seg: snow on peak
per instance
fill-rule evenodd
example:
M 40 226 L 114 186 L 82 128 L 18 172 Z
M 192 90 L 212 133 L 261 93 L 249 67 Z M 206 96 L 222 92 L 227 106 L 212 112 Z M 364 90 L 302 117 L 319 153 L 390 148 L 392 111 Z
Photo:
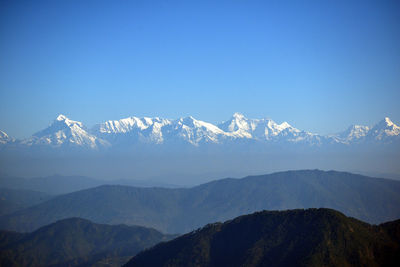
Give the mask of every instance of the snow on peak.
M 95 133 L 106 134 L 120 134 L 141 131 L 154 127 L 158 127 L 172 123 L 167 119 L 162 119 L 158 117 L 152 118 L 146 117 L 140 118 L 132 116 L 130 117 L 118 120 L 113 120 L 107 121 L 103 123 L 95 125 L 91 131 Z
M 197 146 L 201 143 L 218 143 L 225 137 L 226 133 L 216 126 L 210 123 L 199 120 L 196 120 L 193 116 L 189 116 L 184 118 L 180 118 L 174 121 L 163 130 L 164 134 L 166 137 L 176 141 L 179 140 L 187 142 L 193 145 Z
M 399 128 L 400 127 L 393 123 L 389 117 L 386 117 L 383 119 L 375 125 L 374 126 L 372 129 L 373 130 L 394 130 Z
M 68 127 L 74 127 L 75 124 L 77 128 L 78 127 L 82 128 L 84 127 L 82 123 L 83 122 L 75 121 L 70 119 L 64 115 L 63 114 L 59 114 L 56 119 L 55 119 L 50 127 L 55 125 L 59 125 L 54 127 L 64 127 L 60 125 L 65 125 Z
M 14 139 L 8 136 L 8 134 L 0 130 L 0 144 L 4 144 L 15 141 Z
M 0 138 L 3 139 L 9 138 L 9 136 L 4 132 L 0 130 Z
M 180 118 L 178 119 L 178 123 L 188 125 L 194 126 L 197 122 L 197 121 L 194 117 L 190 116 L 186 116 L 188 117 Z
M 219 127 L 219 128 L 228 133 L 235 133 L 236 136 L 246 137 L 251 138 L 251 134 L 248 132 L 251 126 L 250 126 L 249 122 L 251 122 L 242 114 L 237 112 L 235 113 L 234 113 L 230 120 L 223 122 L 217 126 Z
M 237 138 L 247 138 L 259 140 L 261 141 L 274 140 L 276 141 L 285 139 L 286 140 L 304 140 L 309 139 L 310 135 L 309 133 L 303 132 L 291 126 L 289 123 L 285 122 L 279 124 L 270 119 L 266 118 L 262 119 L 249 119 L 245 117 L 239 113 L 235 113 L 233 117 L 229 120 L 220 124 L 219 123 L 219 127 L 226 132 Z
M 360 142 L 362 140 L 373 141 L 373 142 L 381 140 L 385 140 L 385 142 L 391 142 L 392 138 L 400 135 L 400 128 L 395 124 L 387 116 L 372 127 L 365 126 L 359 125 L 354 125 L 350 126 L 347 130 L 335 136 L 344 143 L 348 143 L 354 141 Z
M 171 120 L 161 118 L 157 117 L 152 118 L 146 117 L 140 118 L 132 116 L 124 119 L 109 121 L 95 125 L 90 132 L 112 142 L 120 143 L 126 142 L 126 136 L 131 136 L 138 139 L 140 142 L 147 143 L 151 143 L 160 144 L 164 141 L 163 134 L 162 130 L 164 126 L 171 124 Z
M 395 124 L 391 121 L 389 117 L 385 117 L 384 119 L 379 122 L 371 129 L 370 134 L 371 137 L 377 140 L 389 139 L 393 137 L 398 137 L 400 134 L 400 127 Z
M 173 145 L 187 143 L 197 146 L 206 143 L 220 144 L 236 142 L 236 140 L 284 143 L 305 143 L 311 145 L 319 145 L 324 142 L 348 144 L 364 142 L 370 140 L 375 142 L 381 140 L 388 144 L 400 136 L 400 128 L 387 117 L 371 128 L 366 126 L 353 125 L 340 134 L 329 136 L 324 136 L 296 129 L 287 122 L 277 123 L 269 118 L 257 119 L 246 118 L 243 114 L 236 112 L 229 120 L 217 125 L 196 119 L 190 116 L 172 120 L 155 117 L 147 117 L 139 118 L 134 116 L 118 120 L 110 121 L 95 125 L 89 132 L 81 122 L 71 120 L 62 114 L 58 115 L 55 121 L 47 128 L 35 134 L 31 138 L 20 142 L 29 145 L 38 144 L 56 147 L 68 145 L 74 145 L 92 148 L 114 145 L 126 147 L 130 144 L 146 143 L 151 144 L 163 144 L 168 143 Z M 6 133 L 0 131 L 0 142 L 4 142 L 8 137 Z
M 394 124 L 389 117 L 385 117 L 384 120 L 387 126 L 393 126 Z
M 174 125 L 178 125 L 183 127 L 196 128 L 204 127 L 207 128 L 210 126 L 211 127 L 213 127 L 213 125 L 199 120 L 197 120 L 193 117 L 192 116 L 188 116 L 186 117 L 180 118 L 174 121 L 173 122 Z
M 282 131 L 288 128 L 293 128 L 289 123 L 285 122 L 284 122 L 280 124 L 278 124 L 276 125 L 277 129 L 280 129 L 278 130 Z
M 236 112 L 235 112 L 232 117 L 238 119 L 244 119 L 245 117 L 242 113 Z
M 351 125 L 349 128 L 335 136 L 344 142 L 347 143 L 350 141 L 357 140 L 366 136 L 368 133 L 370 129 L 368 126 L 358 125 Z
M 30 145 L 50 145 L 51 147 L 70 146 L 77 146 L 93 148 L 98 148 L 98 146 L 108 146 L 107 142 L 106 142 L 87 132 L 85 127 L 81 122 L 75 121 L 68 119 L 65 115 L 60 114 L 52 124 L 46 128 L 36 133 L 30 138 L 24 141 L 23 140 L 23 144 Z
M 56 119 L 56 121 L 63 121 L 68 119 L 65 115 L 61 114 L 59 114 Z

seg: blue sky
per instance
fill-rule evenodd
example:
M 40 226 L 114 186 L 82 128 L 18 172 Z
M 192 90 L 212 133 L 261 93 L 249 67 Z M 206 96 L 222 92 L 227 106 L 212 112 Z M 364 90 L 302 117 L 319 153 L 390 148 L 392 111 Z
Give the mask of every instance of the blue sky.
M 343 130 L 352 123 L 371 125 L 387 115 L 396 123 L 400 123 L 400 1 L 133 1 L 15 1 L 1 0 L 0 5 L 0 129 L 16 137 L 25 137 L 45 127 L 61 112 L 90 126 L 101 121 L 132 116 L 158 116 L 172 118 L 191 115 L 197 118 L 214 123 L 226 120 L 236 111 L 255 118 L 268 117 L 278 122 L 287 121 L 298 128 L 324 134 Z

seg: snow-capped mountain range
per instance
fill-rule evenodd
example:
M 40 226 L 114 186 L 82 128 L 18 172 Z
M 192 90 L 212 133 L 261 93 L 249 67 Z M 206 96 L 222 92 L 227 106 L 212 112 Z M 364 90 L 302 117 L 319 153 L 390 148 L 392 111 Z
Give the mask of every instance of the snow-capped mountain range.
M 303 144 L 311 146 L 321 146 L 327 144 L 334 144 L 349 145 L 367 143 L 390 144 L 400 142 L 400 127 L 395 124 L 387 117 L 372 127 L 367 126 L 353 125 L 343 132 L 333 135 L 324 136 L 297 129 L 286 122 L 279 124 L 270 119 L 250 119 L 239 113 L 235 113 L 229 120 L 216 125 L 189 117 L 172 120 L 157 117 L 153 118 L 144 117 L 144 118 L 133 117 L 112 121 L 108 121 L 96 125 L 90 129 L 86 128 L 81 122 L 72 120 L 63 115 L 59 115 L 48 127 L 36 133 L 32 137 L 22 140 L 16 140 L 0 130 L 0 146 L 11 145 L 21 147 L 48 147 L 52 148 L 75 147 L 92 150 L 105 149 L 143 144 L 161 145 L 166 144 L 186 144 L 190 146 L 198 147 L 206 144 L 225 145 L 231 145 L 237 143 L 250 142 L 264 144 Z

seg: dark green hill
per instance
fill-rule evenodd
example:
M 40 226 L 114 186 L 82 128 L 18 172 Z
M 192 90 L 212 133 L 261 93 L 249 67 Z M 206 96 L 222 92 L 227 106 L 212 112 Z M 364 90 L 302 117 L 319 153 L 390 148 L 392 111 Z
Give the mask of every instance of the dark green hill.
M 28 190 L 21 190 L 5 188 L 0 188 L 0 215 L 4 215 L 35 205 L 48 200 L 54 196 L 41 192 L 34 191 Z
M 116 226 L 95 224 L 87 220 L 76 218 L 72 218 L 63 220 L 41 228 L 31 233 L 22 234 L 14 232 L 0 231 L 0 266 L 47 266 L 58 265 L 73 266 L 80 265 L 85 266 L 94 264 L 97 262 L 108 262 L 108 265 L 117 265 L 145 248 L 152 246 L 156 243 L 170 239 L 173 236 L 165 235 L 153 229 L 135 226 L 117 225 Z
M 261 266 L 400 266 L 400 221 L 392 222 L 378 226 L 373 226 L 345 216 L 337 211 L 326 209 L 309 209 L 307 210 L 272 211 L 265 211 L 239 217 L 233 220 L 222 223 L 211 224 L 193 232 L 184 235 L 166 243 L 162 243 L 140 253 L 128 262 L 125 266 L 129 267 L 140 266 L 167 266 L 171 267 L 183 266 L 187 267 L 196 266 L 208 267 Z
M 367 177 L 348 173 L 331 171 L 327 172 L 315 170 L 281 172 L 268 175 L 246 177 L 242 179 L 227 179 L 219 180 L 188 189 L 140 188 L 124 186 L 102 186 L 56 197 L 48 201 L 16 213 L 0 217 L 0 229 L 20 231 L 31 231 L 45 225 L 64 218 L 75 217 L 85 218 L 98 223 L 140 225 L 154 228 L 169 233 L 182 233 L 190 231 L 211 222 L 228 220 L 244 214 L 248 214 L 260 210 L 281 210 L 301 208 L 318 208 L 322 207 L 336 209 L 347 215 L 372 223 L 379 223 L 396 219 L 400 217 L 400 181 Z

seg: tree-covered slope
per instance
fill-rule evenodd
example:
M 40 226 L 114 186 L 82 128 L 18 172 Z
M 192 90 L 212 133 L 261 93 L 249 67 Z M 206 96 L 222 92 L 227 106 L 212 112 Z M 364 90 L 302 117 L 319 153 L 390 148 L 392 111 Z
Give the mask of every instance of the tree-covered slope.
M 113 265 L 133 256 L 143 249 L 154 245 L 159 242 L 172 238 L 172 236 L 165 235 L 153 229 L 135 226 L 117 225 L 116 226 L 95 224 L 86 220 L 78 218 L 69 218 L 43 227 L 31 233 L 22 234 L 14 232 L 0 231 L 0 266 L 48 266 L 57 265 L 76 266 L 81 265 L 85 266 L 93 264 L 97 262 L 108 262 L 108 265 Z
M 142 188 L 123 186 L 104 186 L 63 195 L 22 211 L 0 217 L 0 229 L 23 231 L 32 231 L 42 226 L 64 218 L 75 217 L 85 218 L 98 223 L 140 225 L 154 228 L 168 233 L 182 233 L 190 231 L 211 222 L 228 220 L 241 215 L 261 210 L 281 210 L 301 208 L 318 208 L 322 207 L 336 209 L 347 215 L 372 223 L 379 223 L 400 218 L 400 181 L 374 178 L 342 172 L 311 170 L 305 171 L 290 171 L 258 176 L 247 177 L 242 179 L 223 179 L 187 189 Z
M 233 220 L 222 223 L 211 224 L 168 242 L 159 244 L 140 253 L 128 262 L 125 266 L 129 267 L 140 266 L 167 266 L 171 267 L 184 266 L 220 267 L 227 266 L 334 266 L 398 266 L 400 262 L 400 220 L 378 226 L 373 226 L 349 217 L 330 209 L 309 209 L 307 210 L 272 211 L 265 211 L 239 217 Z

